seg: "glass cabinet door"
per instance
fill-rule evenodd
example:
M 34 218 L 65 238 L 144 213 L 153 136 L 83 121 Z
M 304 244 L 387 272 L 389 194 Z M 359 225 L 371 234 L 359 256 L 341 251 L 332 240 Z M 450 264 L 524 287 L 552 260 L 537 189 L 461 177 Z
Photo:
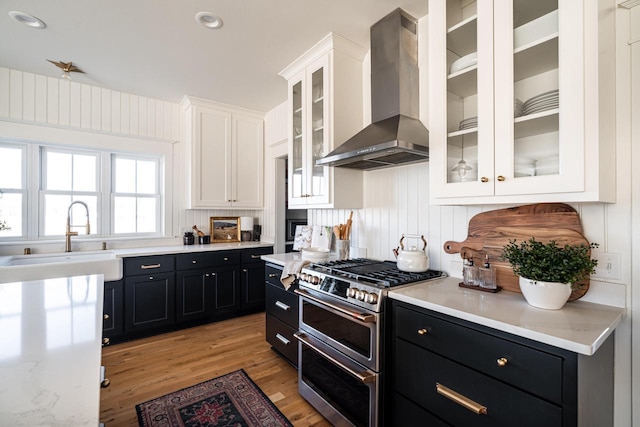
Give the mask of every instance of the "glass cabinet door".
M 303 109 L 304 80 L 301 78 L 294 80 L 294 83 L 290 85 L 291 112 L 292 116 L 290 135 L 291 144 L 289 148 L 289 159 L 288 164 L 289 172 L 288 176 L 289 186 L 289 202 L 295 204 L 295 200 L 300 200 L 304 195 L 304 165 L 303 148 L 305 133 Z
M 543 193 L 581 190 L 579 180 L 580 173 L 575 165 L 582 165 L 581 154 L 582 139 L 581 100 L 581 68 L 582 36 L 576 37 L 573 27 L 582 13 L 580 2 L 565 2 L 561 11 L 558 0 L 541 0 L 534 2 L 526 0 L 513 0 L 495 9 L 495 66 L 496 96 L 495 104 L 496 124 L 496 166 L 495 175 L 505 179 L 496 186 L 496 195 L 531 193 Z M 579 141 L 575 145 L 570 140 Z
M 320 67 L 310 72 L 311 88 L 311 105 L 310 109 L 311 115 L 311 121 L 310 125 L 311 137 L 309 153 L 310 162 L 309 169 L 311 173 L 309 180 L 310 184 L 308 190 L 311 198 L 321 197 L 327 195 L 327 167 L 321 166 L 316 166 L 315 162 L 328 153 L 325 133 L 324 129 L 325 115 L 325 67 Z
M 442 99 L 441 104 L 430 106 L 430 114 L 435 122 L 444 124 L 442 135 L 437 129 L 433 140 L 443 141 L 443 151 L 438 158 L 445 164 L 435 165 L 435 173 L 444 185 L 439 185 L 435 192 L 444 191 L 440 196 L 493 195 L 493 170 L 494 162 L 493 141 L 494 125 L 493 102 L 493 0 L 480 0 L 473 2 L 462 0 L 450 0 L 445 2 L 436 2 L 430 13 L 434 15 L 434 24 L 442 34 L 441 39 L 430 41 L 436 54 L 434 62 L 439 76 L 434 75 L 434 81 L 446 81 L 445 91 L 435 85 L 431 86 L 436 99 Z

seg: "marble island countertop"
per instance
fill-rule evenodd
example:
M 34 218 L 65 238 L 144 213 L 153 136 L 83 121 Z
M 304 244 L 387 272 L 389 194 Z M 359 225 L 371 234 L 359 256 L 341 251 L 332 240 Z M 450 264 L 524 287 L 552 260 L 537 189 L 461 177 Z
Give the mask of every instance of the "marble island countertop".
M 529 306 L 521 294 L 513 292 L 503 291 L 494 294 L 475 290 L 457 287 L 461 279 L 449 277 L 443 279 L 400 288 L 389 292 L 390 298 L 516 335 L 585 355 L 593 355 L 619 324 L 625 312 L 624 308 L 581 301 L 568 302 L 561 310 L 546 310 Z
M 97 426 L 99 422 L 101 348 L 103 307 L 103 280 L 101 275 L 81 276 L 0 284 L 0 426 Z

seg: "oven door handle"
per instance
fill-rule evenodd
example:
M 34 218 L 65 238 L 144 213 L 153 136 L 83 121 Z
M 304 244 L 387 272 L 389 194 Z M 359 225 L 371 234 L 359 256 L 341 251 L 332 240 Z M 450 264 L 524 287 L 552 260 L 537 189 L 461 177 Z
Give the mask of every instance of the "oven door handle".
M 353 370 L 344 364 L 320 349 L 315 346 L 309 341 L 305 337 L 307 335 L 301 332 L 296 332 L 292 335 L 301 342 L 306 345 L 313 350 L 354 377 L 363 383 L 367 383 L 372 382 L 375 378 L 375 374 L 368 371 L 361 372 L 357 372 Z
M 347 315 L 356 319 L 364 323 L 374 323 L 376 318 L 375 315 L 359 313 L 343 308 L 337 305 L 321 299 L 315 297 L 306 291 L 299 289 L 294 289 L 294 293 L 315 302 L 326 306 L 334 310 Z

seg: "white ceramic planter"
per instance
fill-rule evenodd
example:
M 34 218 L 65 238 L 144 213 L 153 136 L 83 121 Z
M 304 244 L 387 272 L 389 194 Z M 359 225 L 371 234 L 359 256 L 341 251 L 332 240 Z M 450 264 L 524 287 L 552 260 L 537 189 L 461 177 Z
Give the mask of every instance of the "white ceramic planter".
M 532 306 L 543 309 L 556 310 L 562 308 L 568 300 L 572 292 L 570 284 L 538 281 L 532 280 L 523 277 L 519 277 L 519 283 L 520 289 L 526 300 Z

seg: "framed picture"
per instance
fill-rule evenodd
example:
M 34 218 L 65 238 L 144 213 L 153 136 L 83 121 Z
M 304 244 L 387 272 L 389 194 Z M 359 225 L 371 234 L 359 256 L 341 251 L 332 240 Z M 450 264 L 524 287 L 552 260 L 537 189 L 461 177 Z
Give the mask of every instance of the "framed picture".
M 241 234 L 239 223 L 240 223 L 240 217 L 210 217 L 210 227 L 211 241 L 212 243 L 233 242 L 239 242 Z

